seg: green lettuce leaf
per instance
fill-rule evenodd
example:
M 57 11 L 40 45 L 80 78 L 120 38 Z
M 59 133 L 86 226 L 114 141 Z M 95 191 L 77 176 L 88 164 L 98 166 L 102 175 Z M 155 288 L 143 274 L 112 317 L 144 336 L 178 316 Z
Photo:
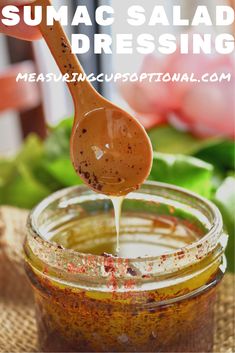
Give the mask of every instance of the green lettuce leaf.
M 73 123 L 73 119 L 69 118 L 61 122 L 59 125 L 52 129 L 51 133 L 45 142 L 45 154 L 44 161 L 41 166 L 44 170 L 49 175 L 53 178 L 53 180 L 59 184 L 59 188 L 81 184 L 82 182 L 81 178 L 75 173 L 70 157 L 70 137 Z
M 13 161 L 10 159 L 1 159 L 0 162 L 0 190 L 2 186 L 3 188 L 12 173 L 14 169 L 14 161 Z
M 19 163 L 30 166 L 30 169 L 34 169 L 40 162 L 43 157 L 44 153 L 44 148 L 43 143 L 40 138 L 36 135 L 32 134 L 27 137 L 27 138 L 21 148 L 14 161 L 14 165 Z
M 64 120 L 61 123 L 51 130 L 51 132 L 48 138 L 46 139 L 45 144 L 45 153 L 48 160 L 53 160 L 58 158 L 69 157 L 70 151 L 70 139 L 72 128 L 73 122 L 73 118 L 69 118 Z
M 235 252 L 235 194 L 235 177 L 230 176 L 226 178 L 215 194 L 213 200 L 220 210 L 222 214 L 225 228 L 229 235 L 229 240 L 227 249 L 226 253 L 228 262 L 228 270 L 235 272 L 234 264 Z
M 206 147 L 206 145 L 204 148 L 197 152 L 196 156 L 208 162 L 213 164 L 222 170 L 227 170 L 231 169 L 234 170 L 235 166 L 235 142 L 233 141 L 228 140 L 226 141 L 218 141 L 218 142 Z
M 0 203 L 25 208 L 30 208 L 50 193 L 50 190 L 38 180 L 36 170 L 40 164 L 43 157 L 43 145 L 40 139 L 36 135 L 31 135 L 25 142 L 21 150 L 13 161 L 12 159 L 9 160 L 5 159 L 0 162 Z
M 158 181 L 167 183 L 172 184 L 183 187 L 195 192 L 205 197 L 211 197 L 213 188 L 213 166 L 196 158 L 188 156 L 182 155 L 172 155 L 160 153 L 154 153 L 152 170 L 150 176 L 150 180 Z
M 46 186 L 41 184 L 35 177 L 27 166 L 27 164 L 19 163 L 15 166 L 14 171 L 2 189 L 2 198 L 1 203 L 18 207 L 30 209 L 31 208 L 45 197 L 50 194 L 50 190 Z
M 62 187 L 72 186 L 82 184 L 82 180 L 75 172 L 69 156 L 67 158 L 63 157 L 59 159 L 55 159 L 54 161 L 46 161 L 43 166 L 47 171 L 61 186 Z
M 198 138 L 187 132 L 180 131 L 176 129 L 169 125 L 164 125 L 151 129 L 148 133 L 153 145 L 153 150 L 158 152 L 172 154 L 180 154 L 193 155 L 203 149 L 220 141 L 222 139 L 212 138 L 204 139 Z

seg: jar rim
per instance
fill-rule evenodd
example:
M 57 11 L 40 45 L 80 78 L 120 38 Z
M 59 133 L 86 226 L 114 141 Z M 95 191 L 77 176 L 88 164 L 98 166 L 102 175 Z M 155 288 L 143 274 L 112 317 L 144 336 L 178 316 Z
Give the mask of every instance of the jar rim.
M 153 256 L 146 256 L 138 258 L 105 257 L 101 255 L 94 255 L 81 253 L 76 250 L 62 248 L 58 248 L 58 244 L 47 241 L 40 232 L 37 225 L 37 220 L 43 210 L 50 204 L 70 193 L 75 193 L 78 191 L 86 191 L 96 199 L 100 197 L 105 198 L 105 196 L 94 193 L 84 185 L 71 187 L 58 191 L 49 196 L 39 203 L 30 213 L 27 224 L 28 234 L 24 248 L 27 260 L 40 271 L 49 266 L 53 269 L 53 273 L 57 276 L 63 277 L 65 273 L 70 274 L 73 282 L 84 277 L 84 279 L 88 273 L 90 278 L 94 278 L 98 275 L 106 279 L 107 275 L 102 269 L 106 263 L 111 261 L 116 270 L 116 275 L 123 280 L 130 279 L 130 274 L 123 275 L 123 269 L 122 265 L 137 268 L 143 264 L 151 271 L 141 271 L 141 276 L 136 276 L 143 279 L 148 276 L 150 272 L 151 277 L 156 279 L 156 276 L 172 276 L 175 272 L 186 268 L 202 261 L 209 255 L 213 255 L 214 258 L 220 256 L 226 246 L 227 238 L 223 233 L 223 225 L 221 213 L 213 203 L 195 193 L 174 185 L 163 183 L 149 181 L 143 184 L 142 188 L 126 196 L 129 198 L 138 197 L 146 189 L 150 188 L 162 190 L 166 193 L 176 193 L 180 198 L 191 199 L 205 208 L 211 214 L 213 218 L 211 227 L 206 234 L 196 241 L 176 250 L 168 251 L 164 254 Z M 53 260 L 49 260 L 43 253 L 45 249 L 54 253 Z M 87 259 L 89 264 L 88 272 L 84 273 L 81 266 Z M 73 265 L 73 268 L 68 269 L 68 258 Z M 100 268 L 99 272 L 95 271 Z M 167 199 L 169 203 L 171 199 Z

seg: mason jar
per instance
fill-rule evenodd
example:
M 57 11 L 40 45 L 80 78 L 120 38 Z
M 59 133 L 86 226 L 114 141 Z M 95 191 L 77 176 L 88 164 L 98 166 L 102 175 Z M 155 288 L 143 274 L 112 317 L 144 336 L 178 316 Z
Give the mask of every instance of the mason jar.
M 28 232 L 24 246 L 26 271 L 34 290 L 40 351 L 48 352 L 212 352 L 214 328 L 214 307 L 217 289 L 225 271 L 226 263 L 224 252 L 228 236 L 224 233 L 221 215 L 215 205 L 195 194 L 175 186 L 153 182 L 144 184 L 141 189 L 128 195 L 123 204 L 121 220 L 120 252 L 115 254 L 116 235 L 113 206 L 109 198 L 95 193 L 84 186 L 69 188 L 55 193 L 41 202 L 31 213 L 28 220 Z

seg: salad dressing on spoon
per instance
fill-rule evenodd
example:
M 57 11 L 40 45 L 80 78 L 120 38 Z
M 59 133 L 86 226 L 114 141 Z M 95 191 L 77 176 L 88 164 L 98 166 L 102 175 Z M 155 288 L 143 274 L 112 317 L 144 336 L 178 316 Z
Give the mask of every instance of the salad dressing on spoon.
M 71 156 L 72 162 L 77 173 L 89 187 L 96 192 L 104 194 L 111 197 L 114 205 L 115 215 L 115 222 L 117 230 L 117 250 L 119 250 L 119 230 L 121 207 L 124 196 L 133 191 L 139 188 L 148 176 L 150 172 L 152 164 L 152 148 L 151 143 L 144 129 L 136 119 L 120 108 L 110 102 L 100 95 L 87 80 L 79 82 L 68 82 L 68 86 L 74 101 L 75 114 L 70 146 L 71 146 Z M 63 75 L 67 74 L 72 78 L 74 73 L 84 75 L 84 72 L 77 58 L 72 52 L 70 44 L 60 23 L 57 21 L 51 26 L 47 26 L 46 21 L 46 7 L 51 5 L 50 0 L 38 0 L 34 2 L 34 6 L 42 6 L 43 14 L 43 20 L 39 26 L 42 34 L 50 49 L 52 54 L 58 65 Z

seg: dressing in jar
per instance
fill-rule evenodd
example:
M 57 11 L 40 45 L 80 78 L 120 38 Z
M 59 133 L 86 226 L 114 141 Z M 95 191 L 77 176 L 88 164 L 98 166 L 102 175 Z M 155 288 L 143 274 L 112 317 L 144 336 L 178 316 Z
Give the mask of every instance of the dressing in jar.
M 116 255 L 116 231 L 112 203 L 106 196 L 97 194 L 83 186 L 66 189 L 52 195 L 43 201 L 31 212 L 28 222 L 28 234 L 24 245 L 26 270 L 34 290 L 37 316 L 40 350 L 48 352 L 211 352 L 213 344 L 213 318 L 217 287 L 223 276 L 226 266 L 224 254 L 228 236 L 223 233 L 222 219 L 218 209 L 210 202 L 192 193 L 177 187 L 159 183 L 146 183 L 137 191 L 128 195 L 123 204 L 120 233 L 120 252 Z

